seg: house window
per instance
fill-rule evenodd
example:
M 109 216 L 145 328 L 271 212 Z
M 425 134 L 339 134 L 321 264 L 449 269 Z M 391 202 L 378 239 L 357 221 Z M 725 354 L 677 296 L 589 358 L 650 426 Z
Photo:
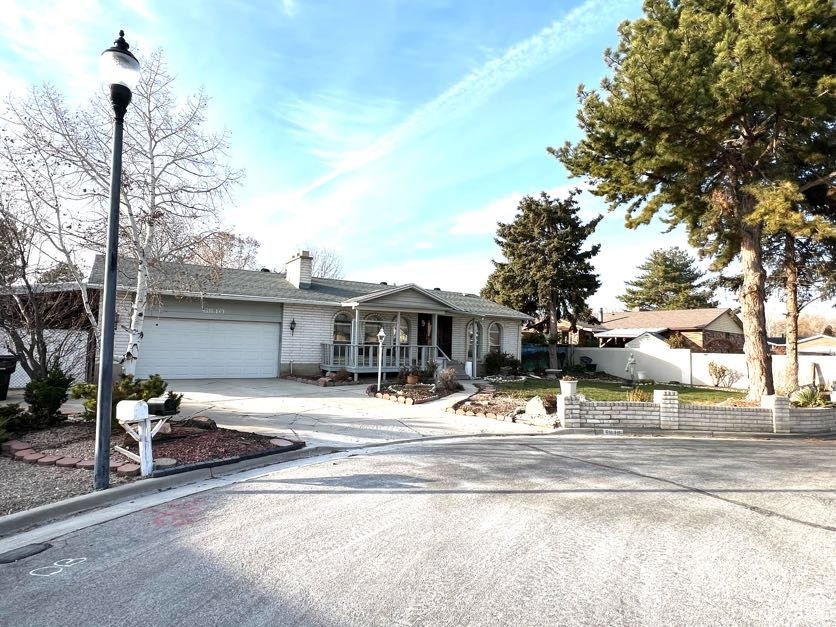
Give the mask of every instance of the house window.
M 364 328 L 364 344 L 378 344 L 379 341 L 377 335 L 382 326 L 382 322 L 380 316 L 376 315 L 370 315 L 365 317 Z
M 502 339 L 502 329 L 501 325 L 497 323 L 493 323 L 489 328 L 489 351 L 492 353 L 501 353 Z
M 407 345 L 409 342 L 409 323 L 407 318 L 401 315 L 400 320 L 400 328 L 399 343 L 402 345 Z M 393 336 L 394 334 L 394 329 L 396 329 L 397 321 L 397 316 L 393 322 Z
M 481 325 L 478 323 L 471 322 L 467 326 L 466 336 L 467 342 L 467 359 L 472 360 L 473 356 L 474 328 L 475 326 L 476 345 L 476 360 L 480 359 L 482 355 L 481 340 Z
M 346 344 L 351 342 L 351 335 L 352 319 L 350 315 L 346 313 L 338 313 L 334 319 L 334 325 L 333 339 L 334 343 L 344 343 Z

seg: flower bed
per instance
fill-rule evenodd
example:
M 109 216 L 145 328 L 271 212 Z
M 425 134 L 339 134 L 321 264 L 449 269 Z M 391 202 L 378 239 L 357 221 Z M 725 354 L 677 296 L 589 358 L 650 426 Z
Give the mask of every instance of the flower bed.
M 384 388 L 378 393 L 376 385 L 370 385 L 367 389 L 367 394 L 373 397 L 409 405 L 426 403 L 440 399 L 442 396 L 446 396 L 450 392 L 442 393 L 433 384 L 422 384 L 390 385 Z

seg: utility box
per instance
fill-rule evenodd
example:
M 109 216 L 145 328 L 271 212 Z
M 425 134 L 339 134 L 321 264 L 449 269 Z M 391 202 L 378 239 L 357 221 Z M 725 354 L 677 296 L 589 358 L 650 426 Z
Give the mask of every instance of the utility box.
M 16 369 L 18 357 L 14 355 L 0 355 L 0 400 L 6 400 L 11 376 Z
M 149 419 L 149 408 L 147 402 L 140 400 L 138 401 L 128 400 L 117 402 L 116 411 L 116 418 L 119 423 L 131 423 L 144 422 Z

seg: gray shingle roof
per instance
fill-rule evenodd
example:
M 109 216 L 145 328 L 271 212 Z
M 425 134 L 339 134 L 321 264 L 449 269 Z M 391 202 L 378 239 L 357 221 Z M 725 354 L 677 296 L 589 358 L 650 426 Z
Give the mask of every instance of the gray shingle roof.
M 393 286 L 371 283 L 313 277 L 310 289 L 299 289 L 286 280 L 283 273 L 230 269 L 219 269 L 200 265 L 165 263 L 158 263 L 149 268 L 149 290 L 156 293 L 223 297 L 235 299 L 335 305 L 374 293 L 390 291 Z M 425 290 L 462 311 L 473 315 L 525 319 L 527 315 L 475 295 L 439 290 Z M 137 263 L 135 259 L 121 257 L 119 261 L 117 271 L 117 288 L 128 292 L 136 288 Z M 104 282 L 104 257 L 97 254 L 87 283 L 92 287 L 102 287 Z
M 641 328 L 666 328 L 672 330 L 703 329 L 729 310 L 725 308 L 708 308 L 704 309 L 676 310 L 633 311 L 610 313 L 605 313 L 601 326 L 609 330 L 616 329 Z

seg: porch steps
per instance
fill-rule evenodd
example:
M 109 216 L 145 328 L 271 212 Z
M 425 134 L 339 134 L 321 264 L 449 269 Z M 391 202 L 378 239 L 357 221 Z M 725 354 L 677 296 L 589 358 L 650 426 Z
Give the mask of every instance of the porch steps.
M 451 360 L 447 362 L 447 367 L 452 368 L 456 371 L 457 376 L 457 380 L 470 380 L 471 378 L 465 371 L 465 366 L 463 362 Z

